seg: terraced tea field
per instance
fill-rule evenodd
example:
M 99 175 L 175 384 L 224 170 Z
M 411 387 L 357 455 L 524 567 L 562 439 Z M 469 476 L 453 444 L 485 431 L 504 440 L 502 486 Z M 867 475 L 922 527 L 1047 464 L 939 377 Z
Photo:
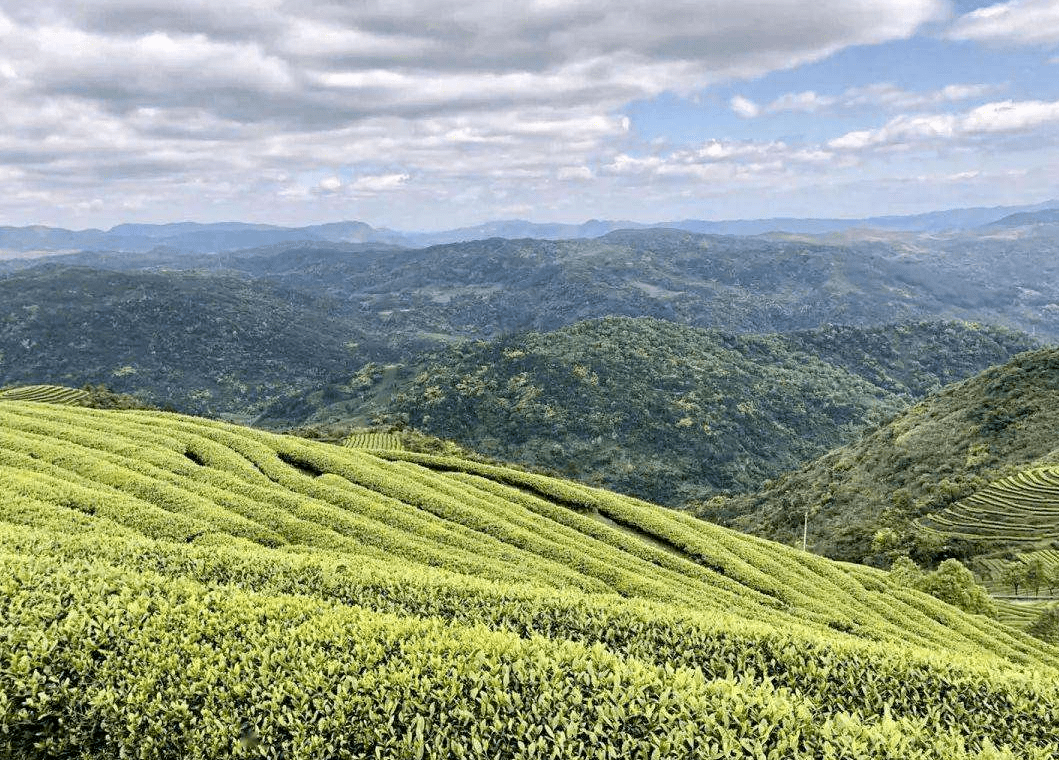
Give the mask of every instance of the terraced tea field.
M 91 395 L 85 390 L 53 385 L 30 385 L 6 389 L 0 392 L 0 400 L 7 401 L 31 401 L 61 404 L 75 404 L 83 401 Z
M 1032 545 L 1059 538 L 1059 467 L 1041 467 L 1022 471 L 996 482 L 945 510 L 922 519 L 918 524 L 922 529 L 957 538 L 982 539 L 1016 545 Z
M 1059 650 L 998 622 L 961 612 L 869 568 L 837 563 L 606 491 L 494 465 L 406 451 L 335 446 L 162 412 L 105 411 L 27 402 L 0 403 L 0 757 L 289 758 L 933 758 L 941 760 L 1059 757 Z
M 399 435 L 395 433 L 387 433 L 375 431 L 353 432 L 343 442 L 346 447 L 361 449 L 388 450 L 404 450 L 405 447 Z
M 993 595 L 1007 595 L 1013 592 L 1004 577 L 1005 571 L 1012 562 L 1016 561 L 1028 565 L 1039 560 L 1046 573 L 1050 573 L 1059 568 L 1059 550 L 1053 549 L 1042 549 L 1015 554 L 1013 560 L 995 556 L 975 558 L 974 569 Z M 1049 596 L 1051 590 L 1059 590 L 1059 584 L 1050 590 L 1046 588 L 1041 590 L 1042 595 Z M 1033 591 L 1026 591 L 1025 595 L 1031 595 Z
M 1034 623 L 1045 610 L 1059 606 L 1059 601 L 1045 600 L 1047 601 L 1013 603 L 1008 601 L 998 600 L 999 619 L 1009 625 L 1024 630 Z

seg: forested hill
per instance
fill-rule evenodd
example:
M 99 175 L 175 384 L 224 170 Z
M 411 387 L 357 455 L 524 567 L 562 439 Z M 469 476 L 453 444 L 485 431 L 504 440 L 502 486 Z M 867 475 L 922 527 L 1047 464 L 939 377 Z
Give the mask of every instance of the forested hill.
M 159 251 L 146 254 L 83 254 L 54 260 L 105 269 L 186 269 L 234 273 L 333 298 L 369 333 L 400 343 L 421 339 L 481 339 L 516 331 L 557 329 L 583 320 L 608 316 L 648 316 L 699 326 L 742 332 L 783 332 L 832 324 L 872 325 L 899 321 L 946 318 L 1001 324 L 1059 340 L 1059 283 L 1055 261 L 1059 246 L 1059 231 L 1000 235 L 852 237 L 841 242 L 704 235 L 665 229 L 617 231 L 591 240 L 486 239 L 413 250 L 377 246 L 300 243 L 208 256 Z
M 709 517 L 741 515 L 730 522 L 743 530 L 785 542 L 800 538 L 804 512 L 810 511 L 810 540 L 814 550 L 832 557 L 858 561 L 873 558 L 872 539 L 882 527 L 894 530 L 907 549 L 929 561 L 938 548 L 934 536 L 917 533 L 912 520 L 939 511 L 985 487 L 988 483 L 1039 461 L 1057 461 L 1054 452 L 1059 451 L 1059 349 L 1051 348 L 1027 353 L 928 397 L 887 424 L 775 481 L 756 493 L 731 499 Z
M 671 230 L 621 230 L 593 240 L 484 240 L 412 250 L 376 244 L 296 243 L 212 256 L 160 250 L 137 254 L 96 253 L 53 257 L 50 265 L 8 272 L 0 280 L 0 383 L 106 384 L 183 410 L 244 416 L 260 411 L 268 401 L 350 374 L 369 361 L 412 363 L 422 350 L 530 330 L 551 332 L 584 320 L 613 316 L 644 316 L 735 333 L 791 332 L 836 324 L 867 326 L 911 320 L 959 319 L 1018 328 L 1048 340 L 1059 340 L 1059 238 L 1039 224 L 1033 230 L 943 238 L 852 239 L 840 245 L 804 240 L 711 236 Z
M 929 391 L 1003 361 L 1036 345 L 1028 336 L 1007 330 L 956 323 L 923 323 L 867 328 L 833 327 L 788 334 L 755 336 L 705 330 L 653 319 L 612 318 L 581 323 L 552 333 L 530 333 L 452 347 L 404 367 L 369 366 L 347 383 L 276 402 L 256 424 L 279 428 L 310 423 L 401 423 L 458 442 L 487 455 L 553 471 L 675 507 L 706 498 L 719 491 L 746 491 L 854 437 L 863 427 L 893 414 Z
M 83 268 L 47 267 L 0 279 L 0 385 L 41 382 L 68 385 L 103 384 L 120 391 L 136 392 L 143 399 L 185 410 L 244 413 L 259 408 L 284 393 L 310 388 L 343 374 L 380 355 L 350 321 L 336 316 L 334 305 L 323 299 L 263 282 L 223 275 L 168 272 L 115 272 Z

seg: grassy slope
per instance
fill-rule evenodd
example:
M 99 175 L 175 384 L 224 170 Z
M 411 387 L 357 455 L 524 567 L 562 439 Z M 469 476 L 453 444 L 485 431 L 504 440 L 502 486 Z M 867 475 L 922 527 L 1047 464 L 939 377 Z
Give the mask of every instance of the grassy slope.
M 348 418 L 363 424 L 377 413 L 498 458 L 544 469 L 675 507 L 720 491 L 746 491 L 847 441 L 866 424 L 883 419 L 934 388 L 971 375 L 1036 345 L 1032 338 L 1016 332 L 957 323 L 925 323 L 868 328 L 832 327 L 798 333 L 758 336 L 736 335 L 651 319 L 611 318 L 585 322 L 551 333 L 531 333 L 449 348 L 400 371 L 367 372 L 346 386 L 304 397 L 317 422 Z M 278 407 L 274 424 L 285 416 Z
M 23 402 L 1 402 L 0 427 L 0 748 L 22 757 L 110 757 L 133 750 L 154 757 L 207 758 L 269 753 L 284 757 L 545 757 L 753 757 L 978 757 L 1047 757 L 1059 752 L 1059 651 L 983 618 L 968 616 L 920 593 L 889 586 L 884 575 L 864 567 L 835 563 L 608 492 L 498 466 L 411 452 L 366 452 L 159 412 L 93 410 Z
M 1007 363 L 934 394 L 880 428 L 771 483 L 754 495 L 732 499 L 724 507 L 728 516 L 739 515 L 732 523 L 750 532 L 783 541 L 800 540 L 803 512 L 812 510 L 812 539 L 815 550 L 837 558 L 859 560 L 871 554 L 870 543 L 876 529 L 889 525 L 905 535 L 915 549 L 914 519 L 942 510 L 999 478 L 1018 471 L 1054 452 L 1059 424 L 1059 349 L 1046 349 L 1022 354 Z M 989 547 L 952 541 L 941 552 L 976 554 Z M 939 549 L 928 541 L 924 552 Z

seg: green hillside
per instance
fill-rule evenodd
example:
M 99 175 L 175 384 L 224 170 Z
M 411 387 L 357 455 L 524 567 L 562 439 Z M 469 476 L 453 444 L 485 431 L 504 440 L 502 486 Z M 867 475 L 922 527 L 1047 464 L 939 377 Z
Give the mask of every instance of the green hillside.
M 103 385 L 85 385 L 82 389 L 56 385 L 17 385 L 0 390 L 0 401 L 30 401 L 78 406 L 100 409 L 159 409 L 147 403 L 137 396 L 115 392 Z
M 146 272 L 124 273 L 48 266 L 0 278 L 0 385 L 51 383 L 80 387 L 86 384 L 104 384 L 118 392 L 135 393 L 144 401 L 195 412 L 250 414 L 284 394 L 316 387 L 336 377 L 346 376 L 382 350 L 346 319 L 336 315 L 334 303 L 261 281 L 254 282 L 228 275 L 181 272 Z
M 913 320 L 968 320 L 1033 332 L 1047 340 L 1059 340 L 1059 278 L 1055 275 L 1059 237 L 968 233 L 954 236 L 844 235 L 832 245 L 820 240 L 704 235 L 667 229 L 617 231 L 592 240 L 478 240 L 413 250 L 387 246 L 303 241 L 229 253 L 203 254 L 160 247 L 144 253 L 95 251 L 40 260 L 0 261 L 0 383 L 103 384 L 179 410 L 247 419 L 281 397 L 304 393 L 351 376 L 368 361 L 415 363 L 419 352 L 469 340 L 489 340 L 523 331 L 553 331 L 587 320 L 615 316 L 646 317 L 737 334 L 815 330 L 831 324 L 870 326 Z M 857 348 L 838 334 L 841 354 Z M 829 362 L 824 344 L 815 355 Z M 869 339 L 870 354 L 881 346 Z
M 1059 751 L 1059 649 L 901 586 L 876 570 L 833 562 L 608 492 L 489 464 L 396 450 L 368 452 L 161 412 L 95 410 L 25 402 L 0 402 L 0 755 L 23 757 L 545 758 L 1047 758 Z
M 971 567 L 990 592 L 1001 597 L 1017 598 L 1017 603 L 1000 608 L 1003 620 L 1053 641 L 1059 641 L 1059 610 L 1054 600 L 1059 598 L 1059 467 L 1030 467 L 994 482 L 945 509 L 916 520 L 913 527 L 918 532 L 937 537 L 938 542 L 963 541 L 979 554 L 969 557 Z
M 1028 335 L 1002 329 L 959 323 L 920 323 L 869 328 L 834 327 L 796 333 L 753 336 L 701 329 L 653 319 L 610 318 L 584 322 L 550 333 L 527 333 L 451 347 L 403 367 L 369 366 L 349 382 L 278 402 L 256 424 L 275 428 L 308 423 L 397 423 L 457 442 L 484 455 L 550 471 L 671 506 L 706 500 L 717 492 L 744 492 L 853 438 L 865 426 L 892 415 L 932 389 L 969 376 L 1037 345 Z
M 399 434 L 370 430 L 356 431 L 347 436 L 343 441 L 344 445 L 349 447 L 370 450 L 403 450 L 405 447 Z
M 914 521 L 932 514 L 944 520 L 977 520 L 983 525 L 1003 518 L 1009 525 L 1026 519 L 1027 515 L 999 518 L 979 510 L 977 519 L 967 511 L 974 502 L 961 502 L 996 481 L 1030 467 L 1056 461 L 1059 424 L 1059 348 L 1029 352 L 932 395 L 883 426 L 793 472 L 777 479 L 755 494 L 727 500 L 713 512 L 748 532 L 787 542 L 800 541 L 805 513 L 810 512 L 810 542 L 816 551 L 840 559 L 886 558 L 871 547 L 879 530 L 888 529 L 884 548 L 909 550 L 924 562 L 943 556 L 971 557 L 1008 544 L 1008 537 L 967 527 L 939 540 L 937 530 L 918 530 Z M 995 503 L 994 491 L 982 491 Z

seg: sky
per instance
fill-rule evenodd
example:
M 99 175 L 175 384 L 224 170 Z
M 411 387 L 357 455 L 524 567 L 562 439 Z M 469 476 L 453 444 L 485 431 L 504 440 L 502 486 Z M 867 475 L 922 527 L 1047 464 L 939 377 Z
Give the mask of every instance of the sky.
M 783 216 L 850 217 L 1037 202 L 1059 197 L 1059 0 L 1015 0 L 998 4 L 963 0 L 518 0 L 224 0 L 0 0 L 0 224 L 105 228 L 122 222 L 239 221 L 294 225 L 351 219 L 402 230 L 442 229 L 513 217 L 537 221 L 725 219 Z

